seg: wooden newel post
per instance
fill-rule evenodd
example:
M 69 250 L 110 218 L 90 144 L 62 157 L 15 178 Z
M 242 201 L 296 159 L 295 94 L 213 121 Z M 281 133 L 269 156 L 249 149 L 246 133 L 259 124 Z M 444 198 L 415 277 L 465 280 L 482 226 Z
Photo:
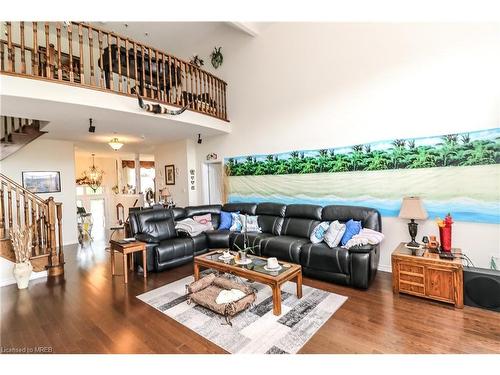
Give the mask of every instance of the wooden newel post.
M 47 267 L 48 277 L 60 275 L 64 273 L 64 266 L 59 262 L 59 258 L 57 250 L 56 229 L 55 231 L 56 219 L 56 203 L 53 198 L 54 197 L 49 197 L 46 203 L 47 203 L 48 213 L 47 211 L 48 233 L 48 246 L 50 254 L 49 259 L 49 263 Z
M 63 247 L 62 226 L 62 203 L 56 203 L 57 213 L 58 238 L 58 257 L 59 263 L 63 268 L 64 264 L 64 254 Z

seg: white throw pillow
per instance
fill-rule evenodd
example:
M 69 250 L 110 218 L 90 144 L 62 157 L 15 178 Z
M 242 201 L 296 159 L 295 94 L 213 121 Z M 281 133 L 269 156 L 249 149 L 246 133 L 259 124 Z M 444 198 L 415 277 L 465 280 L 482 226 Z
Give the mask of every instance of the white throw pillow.
M 257 216 L 247 215 L 240 214 L 240 218 L 242 225 L 242 231 L 245 231 L 245 220 L 246 222 L 246 231 L 249 232 L 256 232 L 260 234 L 261 230 L 258 224 L 258 220 Z
M 242 222 L 239 214 L 237 213 L 231 213 L 232 219 L 232 224 L 230 228 L 230 231 L 235 231 L 240 232 L 242 229 Z
M 346 226 L 345 224 L 341 224 L 338 220 L 332 222 L 326 231 L 324 235 L 324 240 L 327 245 L 331 248 L 338 246 L 346 230 Z
M 313 230 L 310 237 L 310 241 L 315 244 L 323 241 L 326 230 L 329 228 L 329 222 L 322 222 L 316 226 Z

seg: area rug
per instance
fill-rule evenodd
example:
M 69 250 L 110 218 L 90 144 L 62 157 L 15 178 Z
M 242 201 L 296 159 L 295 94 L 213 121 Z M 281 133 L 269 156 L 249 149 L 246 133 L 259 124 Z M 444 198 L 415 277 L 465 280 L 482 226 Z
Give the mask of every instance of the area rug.
M 301 348 L 330 317 L 336 312 L 347 299 L 347 297 L 303 285 L 303 298 L 297 300 L 296 293 L 296 283 L 286 282 L 282 287 L 282 314 L 278 316 L 273 315 L 273 308 L 271 287 L 258 283 L 249 283 L 257 292 L 257 297 L 254 305 L 247 310 L 239 314 L 232 319 L 232 326 L 227 325 L 223 317 L 201 306 L 193 304 L 187 304 L 185 286 L 195 280 L 190 276 L 140 295 L 136 297 L 212 342 L 231 353 L 285 354 L 298 352 Z

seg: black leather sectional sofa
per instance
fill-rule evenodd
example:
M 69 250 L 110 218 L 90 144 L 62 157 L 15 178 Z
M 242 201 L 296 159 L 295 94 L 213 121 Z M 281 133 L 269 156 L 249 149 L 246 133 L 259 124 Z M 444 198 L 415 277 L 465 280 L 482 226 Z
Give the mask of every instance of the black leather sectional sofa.
M 312 277 L 359 288 L 368 288 L 376 273 L 380 254 L 380 246 L 367 245 L 349 249 L 339 247 L 331 248 L 324 243 L 312 244 L 309 239 L 312 231 L 321 221 L 335 221 L 345 222 L 351 219 L 360 220 L 363 227 L 381 231 L 381 217 L 378 211 L 372 208 L 335 205 L 322 207 L 314 205 L 265 203 L 256 204 L 250 203 L 230 203 L 223 205 L 196 206 L 183 208 L 144 210 L 130 214 L 130 230 L 137 239 L 147 243 L 147 270 L 157 272 L 191 262 L 194 256 L 202 254 L 214 248 L 227 248 L 236 249 L 235 244 L 242 247 L 244 234 L 227 230 L 210 230 L 194 237 L 175 230 L 175 221 L 195 216 L 210 213 L 215 229 L 219 226 L 221 210 L 251 215 L 258 215 L 258 220 L 262 233 L 248 233 L 249 244 L 254 247 L 256 255 L 268 257 L 274 256 L 281 260 L 301 264 L 303 268 L 303 274 Z M 138 256 L 135 262 L 142 265 L 142 260 Z

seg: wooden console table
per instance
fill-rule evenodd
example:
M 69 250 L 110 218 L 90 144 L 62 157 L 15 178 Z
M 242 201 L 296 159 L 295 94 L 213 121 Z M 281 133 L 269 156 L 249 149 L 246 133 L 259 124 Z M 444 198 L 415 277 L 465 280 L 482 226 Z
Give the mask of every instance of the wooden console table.
M 113 276 L 115 273 L 115 251 L 119 252 L 123 254 L 124 283 L 128 283 L 128 274 L 127 259 L 129 254 L 133 254 L 134 252 L 142 251 L 143 259 L 143 274 L 145 279 L 147 276 L 146 263 L 147 265 L 146 252 L 146 244 L 143 242 L 137 241 L 126 243 L 121 243 L 120 240 L 110 240 L 111 264 L 111 271 Z M 130 265 L 132 269 L 134 268 L 133 263 L 133 255 L 131 257 Z
M 411 250 L 407 249 L 403 242 L 393 251 L 391 259 L 392 263 L 393 293 L 404 293 L 435 300 L 453 304 L 458 308 L 463 308 L 463 267 L 460 257 L 453 260 L 440 259 L 439 254 L 431 253 L 426 250 L 423 256 L 415 256 L 411 255 Z M 455 253 L 460 253 L 460 249 L 451 249 Z

